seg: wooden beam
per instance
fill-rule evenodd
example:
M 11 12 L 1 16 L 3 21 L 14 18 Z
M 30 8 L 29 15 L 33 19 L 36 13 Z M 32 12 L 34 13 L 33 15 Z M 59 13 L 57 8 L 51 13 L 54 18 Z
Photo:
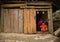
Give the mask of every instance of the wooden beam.
M 15 7 L 26 6 L 26 4 L 5 4 L 1 5 L 1 7 Z
M 3 4 L 3 5 L 1 5 L 1 7 L 20 7 L 20 8 L 51 8 L 52 6 L 51 6 L 51 3 L 48 2 L 38 2 L 38 3 L 25 3 L 25 4 Z M 32 5 L 32 6 L 27 6 L 27 5 Z M 36 6 L 37 4 L 38 6 Z M 33 6 L 34 5 L 34 6 Z
M 37 3 L 28 3 L 26 4 L 35 5 L 51 5 L 51 3 L 47 2 L 39 2 Z
M 21 6 L 17 5 L 3 5 L 2 7 L 10 8 L 15 7 L 26 8 L 52 8 L 52 6 L 31 6 L 19 5 Z
M 51 8 L 51 6 L 28 6 L 25 8 Z

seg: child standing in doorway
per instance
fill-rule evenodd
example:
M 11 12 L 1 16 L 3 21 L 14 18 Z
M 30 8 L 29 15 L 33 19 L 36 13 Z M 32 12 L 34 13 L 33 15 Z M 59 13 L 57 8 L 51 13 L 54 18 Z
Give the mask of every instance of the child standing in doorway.
M 48 28 L 46 24 L 45 23 L 44 21 L 40 27 L 42 32 L 43 31 L 44 32 L 48 30 Z

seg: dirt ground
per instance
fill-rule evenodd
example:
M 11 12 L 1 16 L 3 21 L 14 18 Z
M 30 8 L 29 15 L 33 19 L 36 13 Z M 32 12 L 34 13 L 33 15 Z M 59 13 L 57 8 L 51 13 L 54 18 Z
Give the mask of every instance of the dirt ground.
M 25 34 L 13 33 L 0 33 L 0 42 L 60 42 L 60 38 L 58 37 L 56 37 L 51 34 Z

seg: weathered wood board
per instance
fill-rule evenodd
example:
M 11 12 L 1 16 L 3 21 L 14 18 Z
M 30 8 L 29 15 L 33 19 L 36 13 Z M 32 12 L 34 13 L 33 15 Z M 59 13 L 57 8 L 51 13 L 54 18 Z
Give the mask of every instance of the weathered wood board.
M 17 33 L 19 32 L 18 22 L 19 24 L 18 19 L 18 9 L 14 9 L 13 12 L 14 17 L 13 18 L 14 22 L 13 26 L 14 24 L 14 32 Z
M 19 33 L 23 33 L 23 13 L 24 15 L 23 9 L 19 9 L 18 20 L 19 18 L 18 22 L 19 22 L 18 26 L 19 24 Z
M 30 9 L 28 9 L 27 15 L 27 19 L 26 17 L 27 21 L 28 29 L 27 28 L 28 33 L 33 33 L 31 31 L 30 20 Z
M 4 19 L 4 32 L 10 32 L 10 15 L 8 13 L 8 9 L 4 9 L 3 11 Z
M 23 10 L 17 9 L 3 9 L 1 14 L 3 15 L 0 15 L 4 17 L 1 17 L 1 20 L 2 24 L 1 22 L 2 26 L 1 27 L 5 28 L 4 29 L 4 32 L 8 32 L 9 34 L 9 32 L 14 33 L 23 33 Z M 3 26 L 4 26 L 5 27 L 3 27 Z
M 29 15 L 29 10 L 28 9 L 24 9 L 24 33 L 28 33 L 28 27 Z
M 34 9 L 30 9 L 30 25 L 31 31 L 30 29 L 31 33 L 36 33 L 36 10 Z
M 8 32 L 9 34 L 9 32 L 14 33 L 24 33 L 22 32 L 27 33 L 36 33 L 36 9 L 3 9 L 1 14 L 3 15 L 0 15 L 4 17 L 1 17 L 1 21 L 2 23 L 1 22 L 3 29 L 4 27 L 4 32 Z M 48 14 L 48 19 L 50 19 L 49 24 L 49 32 L 51 32 L 52 34 L 53 31 L 52 20 L 51 16 L 52 18 L 52 13 L 48 11 L 51 11 L 51 9 L 49 9 L 47 10 Z M 52 28 L 50 28 L 51 26 Z M 51 14 L 50 15 L 50 13 L 51 13 Z M 51 30 L 52 30 L 52 31 L 51 31 Z
M 36 14 L 36 10 L 34 9 L 24 9 L 24 33 L 36 33 L 36 17 L 35 19 Z
M 13 32 L 14 30 L 14 10 L 13 9 L 9 9 L 10 19 L 10 28 L 11 30 L 9 31 Z

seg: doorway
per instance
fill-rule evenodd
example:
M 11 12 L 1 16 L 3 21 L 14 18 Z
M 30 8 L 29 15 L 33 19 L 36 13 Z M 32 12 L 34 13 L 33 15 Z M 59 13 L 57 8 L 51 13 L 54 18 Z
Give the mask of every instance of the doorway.
M 39 20 L 42 19 L 44 21 L 42 22 L 46 21 L 47 18 L 48 20 L 48 15 L 47 11 L 36 11 L 36 31 L 41 31 L 41 29 L 38 25 Z M 47 25 L 48 25 L 48 24 L 47 23 Z

